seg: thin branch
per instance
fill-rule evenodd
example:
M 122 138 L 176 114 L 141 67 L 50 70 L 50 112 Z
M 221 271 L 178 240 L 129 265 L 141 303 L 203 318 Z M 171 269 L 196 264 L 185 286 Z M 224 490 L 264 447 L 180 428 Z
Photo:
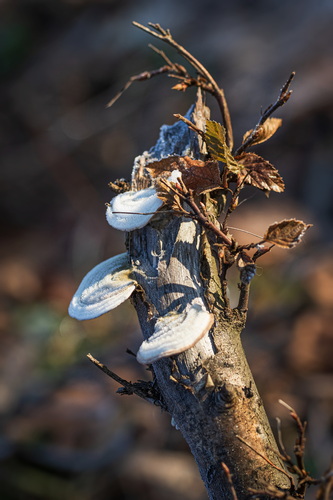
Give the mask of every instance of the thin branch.
M 185 117 L 180 114 L 176 114 L 172 115 L 174 116 L 178 119 L 184 122 L 188 127 L 199 135 L 205 140 L 205 132 L 200 129 L 192 122 Z
M 218 228 L 202 213 L 197 205 L 194 200 L 192 195 L 190 194 L 186 197 L 185 201 L 190 207 L 194 212 L 199 223 L 209 230 L 215 233 L 218 238 L 219 238 L 229 247 L 233 245 L 233 240 L 228 237 L 225 233 Z
M 232 196 L 227 210 L 222 224 L 223 228 L 227 227 L 226 226 L 227 221 L 231 213 L 237 208 L 238 204 L 238 198 L 242 189 L 243 189 L 245 182 L 246 178 L 249 176 L 250 172 L 248 172 L 244 177 L 240 183 L 236 185 L 235 190 L 230 192 L 232 192 Z M 227 173 L 227 169 L 225 169 L 226 174 Z
M 289 89 L 292 81 L 295 75 L 295 72 L 292 72 L 289 78 L 285 84 L 280 91 L 279 95 L 275 103 L 271 105 L 265 110 L 260 119 L 251 133 L 243 144 L 236 151 L 234 156 L 237 156 L 242 153 L 245 149 L 251 145 L 253 140 L 256 136 L 260 128 L 265 122 L 277 109 L 285 104 L 289 99 L 292 93 Z
M 165 185 L 167 189 L 172 191 L 184 201 L 186 202 L 189 207 L 193 210 L 195 218 L 200 224 L 208 230 L 214 232 L 216 236 L 222 240 L 227 246 L 231 247 L 233 244 L 233 240 L 231 239 L 223 232 L 210 221 L 202 212 L 194 200 L 193 194 L 192 190 L 188 190 L 180 177 L 177 182 L 181 185 L 182 191 L 176 189 L 169 183 L 163 179 L 160 179 L 160 183 Z M 184 216 L 189 216 L 193 218 L 193 214 L 188 214 L 188 212 L 184 211 Z
M 262 496 L 267 498 L 268 497 L 279 500 L 296 500 L 294 496 L 290 495 L 288 490 L 279 489 L 273 485 L 268 484 L 266 487 L 260 490 L 251 488 L 249 488 L 249 492 L 253 494 L 253 497 Z
M 294 448 L 294 451 L 297 462 L 297 466 L 300 472 L 302 478 L 308 477 L 308 474 L 305 468 L 304 461 L 304 454 L 306 439 L 305 435 L 306 427 L 306 422 L 302 423 L 302 422 L 296 411 L 290 406 L 282 400 L 279 400 L 279 403 L 290 411 L 290 415 L 295 421 L 297 426 L 298 434 Z
M 283 460 L 288 462 L 291 463 L 291 458 L 288 454 L 286 450 L 283 442 L 281 426 L 281 421 L 277 416 L 276 418 L 277 426 L 278 442 L 280 449 L 282 453 L 282 458 Z
M 268 107 L 263 114 L 259 122 L 259 125 L 262 125 L 276 110 L 277 109 L 282 106 L 288 101 L 291 96 L 292 92 L 293 91 L 289 90 L 291 83 L 296 73 L 292 72 L 287 81 L 284 85 L 281 90 L 278 98 L 276 102 Z
M 316 497 L 317 500 L 329 500 L 332 498 L 333 488 L 333 460 L 330 467 L 328 470 L 321 479 L 320 482 L 321 483 Z
M 283 469 L 277 466 L 266 457 L 249 444 L 249 443 L 240 436 L 238 435 L 235 436 L 241 441 L 241 442 L 247 446 L 254 452 L 263 459 L 270 465 L 275 469 L 284 474 L 290 481 L 292 485 L 292 476 Z
M 223 462 L 222 461 L 221 465 L 225 473 L 230 490 L 232 497 L 233 500 L 238 500 L 238 497 L 233 483 L 232 476 L 232 475 L 228 466 Z
M 168 44 L 177 50 L 192 66 L 195 70 L 211 84 L 212 89 L 212 93 L 217 100 L 220 108 L 223 120 L 223 123 L 226 129 L 226 138 L 228 146 L 232 151 L 233 143 L 233 135 L 230 115 L 223 89 L 220 88 L 212 76 L 202 64 L 183 47 L 174 40 L 169 30 L 164 30 L 159 24 L 149 23 L 148 24 L 157 31 L 155 31 L 137 22 L 133 22 L 133 25 Z
M 173 68 L 177 69 L 175 64 L 169 59 L 163 50 L 159 49 L 153 45 L 152 44 L 148 44 L 149 49 L 150 48 L 164 59 L 168 66 L 169 66 L 172 68 Z
M 123 388 L 118 390 L 119 393 L 129 395 L 135 394 L 145 400 L 151 403 L 152 402 L 161 406 L 163 405 L 160 400 L 160 396 L 157 392 L 153 387 L 151 382 L 140 381 L 135 383 L 128 382 L 120 377 L 115 373 L 110 370 L 110 369 L 95 358 L 89 353 L 87 356 L 90 361 L 102 371 L 107 375 L 120 384 Z
M 248 310 L 249 299 L 250 283 L 245 283 L 241 282 L 239 286 L 240 291 L 239 300 L 237 307 L 238 310 L 243 313 L 246 313 Z
M 149 71 L 145 71 L 137 75 L 133 75 L 127 82 L 121 90 L 107 103 L 106 107 L 108 108 L 112 106 L 122 95 L 134 82 L 138 81 L 142 81 L 150 79 L 155 76 L 165 73 L 169 72 L 169 71 L 174 69 L 169 67 L 171 66 L 166 65 L 155 70 Z

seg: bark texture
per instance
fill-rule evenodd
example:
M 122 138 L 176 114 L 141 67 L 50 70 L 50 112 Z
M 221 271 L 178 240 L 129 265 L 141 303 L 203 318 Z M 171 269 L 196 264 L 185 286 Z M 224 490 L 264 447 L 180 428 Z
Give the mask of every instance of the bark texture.
M 215 317 L 215 323 L 209 334 L 200 340 L 194 347 L 179 355 L 157 361 L 153 365 L 153 370 L 164 404 L 172 418 L 172 422 L 182 433 L 194 456 L 211 500 L 231 499 L 231 493 L 220 463 L 225 462 L 230 469 L 239 499 L 249 497 L 248 488 L 259 488 L 266 482 L 281 487 L 289 487 L 289 479 L 262 458 L 259 453 L 266 457 L 278 467 L 283 468 L 275 452 L 276 446 L 260 397 L 258 393 L 241 344 L 240 336 L 245 324 L 246 312 L 230 309 L 225 301 L 215 259 L 205 233 L 196 221 L 161 212 L 148 226 L 130 233 L 127 243 L 129 252 L 135 271 L 135 278 L 143 290 L 134 294 L 134 301 L 144 337 L 148 338 L 153 332 L 156 319 L 171 311 L 182 311 L 193 298 L 201 297 Z M 147 162 L 170 155 L 188 155 L 199 159 L 200 147 L 196 137 L 183 122 L 179 122 L 172 126 L 162 126 L 158 142 L 150 151 L 137 158 L 133 173 L 133 184 L 137 189 L 150 183 L 144 168 Z M 199 96 L 196 108 L 190 115 L 192 120 L 201 128 L 207 112 Z M 241 441 L 237 436 L 246 441 L 257 453 Z

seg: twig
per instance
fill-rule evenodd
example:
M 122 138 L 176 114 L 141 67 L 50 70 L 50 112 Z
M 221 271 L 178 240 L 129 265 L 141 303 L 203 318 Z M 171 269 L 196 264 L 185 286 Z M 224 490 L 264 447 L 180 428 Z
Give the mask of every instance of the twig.
M 234 191 L 231 191 L 232 195 L 229 205 L 227 210 L 222 224 L 223 228 L 227 227 L 226 226 L 227 221 L 230 215 L 235 209 L 238 205 L 238 200 L 237 200 L 240 194 L 240 193 L 244 186 L 246 178 L 249 176 L 249 171 L 244 177 L 241 182 L 237 185 Z M 225 169 L 225 172 L 227 172 L 227 169 Z
M 237 307 L 238 310 L 243 313 L 246 313 L 248 310 L 249 299 L 250 283 L 245 283 L 241 282 L 239 286 L 240 290 L 239 301 Z
M 233 240 L 228 237 L 225 233 L 218 228 L 202 213 L 197 205 L 194 200 L 193 196 L 190 192 L 184 201 L 190 206 L 190 207 L 194 212 L 199 223 L 209 230 L 215 233 L 217 237 L 221 239 L 227 246 L 231 247 L 233 244 Z
M 158 54 L 164 59 L 168 66 L 169 66 L 172 68 L 177 69 L 175 64 L 169 59 L 163 50 L 159 49 L 153 45 L 152 44 L 148 44 L 148 47 Z
M 200 129 L 192 122 L 185 117 L 180 114 L 176 114 L 172 115 L 174 116 L 178 119 L 184 122 L 188 127 L 199 135 L 205 140 L 205 133 Z
M 306 421 L 303 424 L 297 413 L 293 408 L 283 401 L 279 399 L 279 403 L 289 410 L 291 416 L 295 421 L 297 426 L 298 434 L 294 448 L 294 452 L 296 459 L 296 464 L 294 464 L 291 458 L 287 453 L 283 444 L 280 427 L 280 422 L 278 419 L 278 424 L 279 444 L 282 451 L 281 458 L 285 462 L 288 469 L 297 476 L 298 480 L 297 486 L 294 491 L 298 498 L 304 498 L 307 488 L 311 485 L 324 484 L 327 480 L 327 476 L 320 479 L 315 479 L 310 476 L 304 465 L 304 453 L 306 440 L 305 436 L 306 426 Z M 326 500 L 325 494 L 321 498 L 321 494 L 325 489 L 324 485 L 320 490 L 317 499 Z
M 277 426 L 278 442 L 280 449 L 282 453 L 282 459 L 287 462 L 292 463 L 291 457 L 288 454 L 285 448 L 282 437 L 281 422 L 281 420 L 277 417 L 276 416 Z
M 306 439 L 305 435 L 306 427 L 306 422 L 302 423 L 302 422 L 297 413 L 294 409 L 282 400 L 279 400 L 279 403 L 290 411 L 291 417 L 295 420 L 297 427 L 298 433 L 298 437 L 295 444 L 294 449 L 295 456 L 297 461 L 297 465 L 303 478 L 308 476 L 307 472 L 304 465 L 304 454 Z
M 217 100 L 221 111 L 224 125 L 226 129 L 226 140 L 229 147 L 232 151 L 233 145 L 233 135 L 230 115 L 223 89 L 219 87 L 214 79 L 203 65 L 183 47 L 174 40 L 169 30 L 164 30 L 159 24 L 149 23 L 148 24 L 157 31 L 155 31 L 137 22 L 133 22 L 133 25 L 168 44 L 177 50 L 192 66 L 211 86 L 211 92 Z
M 198 222 L 208 230 L 214 232 L 216 236 L 222 240 L 227 246 L 231 247 L 233 244 L 233 240 L 231 239 L 223 232 L 212 223 L 202 212 L 194 200 L 193 194 L 192 190 L 188 190 L 185 185 L 181 178 L 179 178 L 178 182 L 181 186 L 182 191 L 176 189 L 169 183 L 163 179 L 160 179 L 160 183 L 165 185 L 167 189 L 172 191 L 182 199 L 193 210 L 195 218 Z M 188 213 L 189 212 L 184 211 L 184 216 L 189 216 L 193 218 L 193 215 Z
M 173 69 L 170 66 L 166 65 L 155 70 L 149 71 L 145 71 L 137 75 L 133 75 L 127 82 L 121 90 L 108 102 L 106 106 L 107 108 L 111 107 L 134 82 L 138 81 L 142 81 L 150 79 L 155 76 L 165 73 L 166 73 Z
M 256 136 L 260 128 L 265 122 L 277 109 L 285 104 L 289 99 L 292 93 L 289 89 L 291 83 L 295 75 L 295 72 L 292 72 L 289 78 L 285 84 L 280 91 L 280 93 L 275 103 L 271 105 L 266 109 L 255 127 L 244 143 L 237 149 L 234 156 L 237 156 L 242 153 L 245 149 L 251 145 L 253 140 Z
M 287 476 L 291 483 L 292 485 L 293 480 L 292 476 L 283 469 L 277 466 L 266 457 L 249 444 L 249 443 L 240 436 L 238 435 L 235 436 L 241 441 L 241 442 L 247 446 L 254 452 L 259 456 L 264 459 L 267 463 L 280 472 Z
M 160 395 L 156 393 L 158 392 L 152 387 L 152 383 L 150 382 L 141 381 L 134 383 L 129 382 L 119 376 L 95 358 L 89 353 L 87 356 L 89 360 L 103 372 L 121 385 L 124 389 L 118 389 L 117 393 L 129 395 L 135 394 L 145 400 L 151 403 L 152 402 L 161 406 L 164 404 L 160 400 Z
M 238 500 L 238 497 L 233 483 L 232 476 L 232 475 L 228 466 L 223 462 L 221 462 L 221 465 L 225 473 L 230 490 L 233 500 Z
M 294 496 L 290 495 L 288 490 L 279 489 L 273 485 L 268 484 L 266 487 L 260 490 L 249 488 L 249 492 L 253 494 L 254 497 L 260 496 L 269 497 L 274 499 L 285 500 L 296 500 Z
M 329 500 L 332 498 L 333 486 L 333 460 L 330 467 L 321 479 L 321 483 L 316 497 L 316 500 Z

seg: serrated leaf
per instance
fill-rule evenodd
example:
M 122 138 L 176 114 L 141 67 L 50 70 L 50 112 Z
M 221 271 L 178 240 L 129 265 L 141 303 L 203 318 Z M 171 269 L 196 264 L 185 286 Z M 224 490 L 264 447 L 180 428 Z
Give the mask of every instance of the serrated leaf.
M 180 198 L 175 192 L 171 183 L 169 180 L 164 179 L 162 183 L 160 178 L 156 183 L 157 191 L 157 195 L 159 199 L 163 201 L 163 203 L 167 204 L 172 210 L 176 211 L 183 211 Z
M 146 167 L 150 174 L 153 178 L 160 177 L 168 177 L 172 171 L 177 170 L 181 172 L 183 181 L 187 188 L 193 190 L 195 194 L 201 194 L 221 187 L 221 182 L 219 169 L 217 161 L 208 160 L 208 161 L 195 160 L 189 157 L 172 156 L 150 163 Z
M 285 220 L 272 224 L 268 229 L 264 237 L 264 241 L 268 242 L 273 243 L 278 246 L 284 248 L 292 248 L 298 244 L 304 235 L 307 229 L 313 225 L 309 224 L 306 224 L 302 221 L 294 219 Z
M 213 158 L 226 164 L 227 168 L 232 172 L 237 174 L 241 170 L 237 162 L 233 156 L 226 142 L 226 135 L 225 128 L 221 124 L 211 120 L 207 120 L 206 122 L 205 139 L 208 151 Z
M 285 187 L 282 177 L 279 175 L 278 171 L 272 164 L 255 153 L 247 152 L 235 158 L 243 167 L 240 173 L 241 179 L 245 179 L 244 182 L 262 190 L 267 191 L 283 192 Z
M 249 145 L 259 144 L 266 141 L 275 134 L 277 130 L 282 124 L 282 119 L 278 118 L 273 118 L 271 117 L 266 120 L 263 125 L 259 126 L 254 134 L 252 139 Z M 253 134 L 253 128 L 244 134 L 242 143 L 244 144 L 251 134 Z

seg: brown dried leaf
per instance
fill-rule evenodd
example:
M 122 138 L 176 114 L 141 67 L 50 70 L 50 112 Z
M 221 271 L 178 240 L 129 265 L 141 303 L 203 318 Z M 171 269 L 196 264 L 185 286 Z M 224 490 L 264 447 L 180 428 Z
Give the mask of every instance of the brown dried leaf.
M 229 170 L 234 173 L 239 173 L 240 168 L 237 162 L 233 156 L 226 142 L 226 135 L 225 128 L 221 124 L 211 120 L 207 120 L 206 122 L 205 139 L 208 151 L 214 159 L 222 162 L 226 164 Z
M 183 211 L 180 198 L 175 192 L 172 185 L 168 180 L 157 180 L 156 186 L 157 188 L 157 196 L 174 211 Z
M 240 173 L 241 180 L 245 178 L 244 182 L 262 190 L 268 191 L 283 192 L 285 187 L 282 177 L 279 174 L 277 170 L 271 163 L 254 153 L 248 152 L 249 153 L 244 153 L 236 157 L 236 159 L 243 167 Z
M 311 224 L 306 224 L 302 221 L 294 219 L 288 219 L 273 224 L 269 227 L 264 237 L 264 241 L 272 243 L 280 247 L 285 248 L 292 248 L 298 244 L 302 238 L 308 228 L 312 226 Z
M 277 130 L 282 124 L 282 119 L 278 118 L 274 118 L 270 117 L 264 123 L 264 124 L 259 127 L 255 133 L 250 143 L 252 145 L 259 144 L 267 140 L 274 135 Z M 243 137 L 243 144 L 249 137 L 253 133 L 253 129 L 246 132 Z
M 182 179 L 187 188 L 193 190 L 195 194 L 199 194 L 213 190 L 221 187 L 221 182 L 219 169 L 217 161 L 211 160 L 207 161 L 195 160 L 188 157 L 170 156 L 159 161 L 150 163 L 146 167 L 150 174 L 153 178 L 160 177 L 165 178 L 169 177 L 170 173 L 174 170 L 178 169 L 182 175 Z

